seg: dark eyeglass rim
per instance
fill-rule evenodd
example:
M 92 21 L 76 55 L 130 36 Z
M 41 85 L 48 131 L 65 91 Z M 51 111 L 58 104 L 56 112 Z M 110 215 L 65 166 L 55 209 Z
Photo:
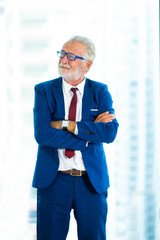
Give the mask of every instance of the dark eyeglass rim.
M 82 57 L 76 55 L 72 53 L 66 53 L 66 52 L 62 50 L 63 51 L 57 51 L 57 55 L 59 58 L 64 58 L 65 56 L 66 55 L 67 55 L 67 59 L 71 61 L 75 61 L 78 57 L 78 59 L 86 60 L 88 59 L 85 59 Z M 74 56 L 74 59 L 70 59 L 68 56 L 68 54 L 70 54 Z M 64 53 L 64 56 L 63 57 L 59 57 L 61 56 L 59 54 L 63 53 Z

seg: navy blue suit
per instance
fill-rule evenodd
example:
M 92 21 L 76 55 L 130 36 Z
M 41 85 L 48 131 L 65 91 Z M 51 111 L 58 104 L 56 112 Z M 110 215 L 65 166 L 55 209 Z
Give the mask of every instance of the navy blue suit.
M 98 115 L 107 111 L 110 113 L 114 114 L 114 110 L 112 106 L 112 99 L 108 89 L 107 85 L 87 79 L 85 84 L 82 105 L 82 120 L 77 123 L 78 131 L 78 135 L 75 135 L 69 132 L 57 129 L 51 127 L 51 121 L 64 120 L 65 116 L 64 101 L 62 89 L 62 77 L 56 79 L 41 83 L 35 86 L 34 124 L 34 132 L 35 138 L 38 144 L 38 150 L 37 161 L 33 181 L 33 187 L 40 189 L 46 189 L 54 183 L 58 173 L 59 161 L 57 148 L 63 148 L 77 150 L 81 151 L 88 177 L 95 191 L 100 194 L 106 193 L 109 186 L 109 177 L 105 154 L 103 146 L 103 143 L 109 143 L 113 142 L 116 136 L 118 127 L 118 123 L 115 118 L 112 122 L 106 123 L 98 122 L 94 124 L 94 121 Z

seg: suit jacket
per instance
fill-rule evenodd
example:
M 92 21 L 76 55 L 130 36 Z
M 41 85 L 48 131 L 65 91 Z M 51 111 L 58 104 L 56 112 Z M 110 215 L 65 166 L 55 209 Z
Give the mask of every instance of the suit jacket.
M 64 120 L 65 117 L 64 102 L 62 87 L 62 77 L 35 85 L 34 125 L 34 135 L 38 145 L 38 150 L 37 159 L 33 181 L 33 187 L 38 188 L 46 188 L 53 183 L 58 171 L 59 163 L 58 153 L 57 148 L 63 148 L 77 150 L 81 151 L 85 167 L 91 182 L 96 191 L 99 193 L 105 192 L 109 186 L 109 177 L 105 154 L 103 146 L 103 143 L 109 143 L 113 142 L 116 136 L 118 127 L 118 123 L 116 119 L 109 123 L 94 123 L 95 118 L 100 114 L 107 111 L 114 114 L 114 110 L 112 106 L 112 99 L 108 89 L 107 85 L 87 79 L 86 80 L 82 102 L 82 121 L 77 122 L 78 130 L 78 136 L 69 132 L 53 128 L 50 125 L 52 121 Z

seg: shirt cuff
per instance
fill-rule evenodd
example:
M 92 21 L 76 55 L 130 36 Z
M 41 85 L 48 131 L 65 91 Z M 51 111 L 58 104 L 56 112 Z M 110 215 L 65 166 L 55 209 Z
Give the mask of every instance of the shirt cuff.
M 75 129 L 74 134 L 77 135 L 78 135 L 78 130 L 77 123 Z
M 87 148 L 89 143 L 89 142 L 87 140 L 86 145 Z

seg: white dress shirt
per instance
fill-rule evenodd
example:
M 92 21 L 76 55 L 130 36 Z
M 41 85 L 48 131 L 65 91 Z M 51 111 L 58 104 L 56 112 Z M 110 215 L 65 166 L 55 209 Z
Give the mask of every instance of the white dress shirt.
M 65 149 L 58 149 L 59 161 L 59 171 L 64 171 L 72 169 L 81 170 L 85 170 L 85 167 L 83 161 L 81 152 L 76 150 L 75 153 L 75 155 L 71 158 L 70 159 L 65 156 Z M 68 120 L 69 111 L 70 103 L 72 99 L 73 95 L 73 93 L 70 89 L 74 87 L 63 79 L 62 82 L 62 86 L 64 99 L 65 111 L 65 120 Z M 76 91 L 77 97 L 76 119 L 76 121 L 81 121 L 82 113 L 82 101 L 84 89 L 85 82 L 85 78 L 79 85 L 75 86 L 78 90 Z

